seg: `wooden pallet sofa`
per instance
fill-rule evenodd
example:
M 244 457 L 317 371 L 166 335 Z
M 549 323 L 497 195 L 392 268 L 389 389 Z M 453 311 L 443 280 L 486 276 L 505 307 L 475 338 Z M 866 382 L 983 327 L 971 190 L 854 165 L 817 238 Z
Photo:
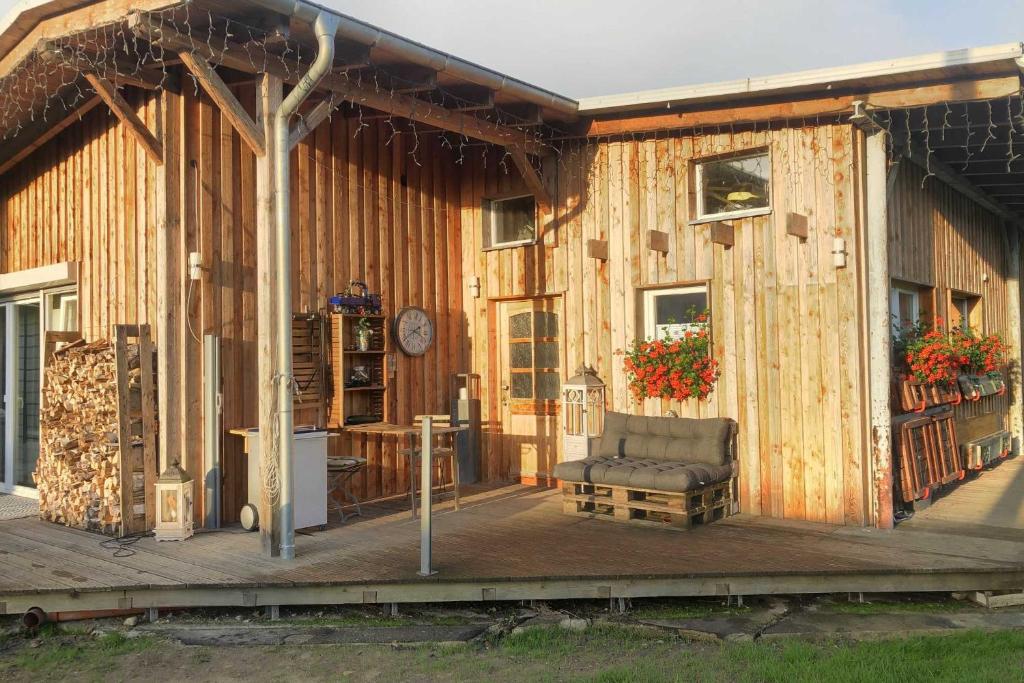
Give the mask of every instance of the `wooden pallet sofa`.
M 564 513 L 641 524 L 689 529 L 694 523 L 708 523 L 733 514 L 737 506 L 736 422 L 727 418 L 698 419 L 637 416 L 609 411 L 605 419 L 605 429 L 595 454 L 585 459 L 558 463 L 553 473 L 562 483 Z

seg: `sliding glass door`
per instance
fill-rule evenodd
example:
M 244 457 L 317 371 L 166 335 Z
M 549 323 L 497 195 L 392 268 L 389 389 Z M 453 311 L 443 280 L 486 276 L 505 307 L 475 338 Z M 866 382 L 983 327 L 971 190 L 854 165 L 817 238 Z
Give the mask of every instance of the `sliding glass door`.
M 0 385 L 3 389 L 2 414 L 0 418 L 0 491 L 35 496 L 33 475 L 39 455 L 40 435 L 40 415 L 43 341 L 46 330 L 77 330 L 77 296 L 73 291 L 39 292 L 0 304 Z

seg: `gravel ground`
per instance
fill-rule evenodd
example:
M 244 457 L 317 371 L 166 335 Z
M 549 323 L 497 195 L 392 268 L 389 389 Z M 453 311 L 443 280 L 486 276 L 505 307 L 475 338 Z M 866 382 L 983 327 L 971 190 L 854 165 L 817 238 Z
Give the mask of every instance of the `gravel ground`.
M 0 520 L 7 520 L 33 516 L 38 515 L 38 505 L 36 500 L 18 496 L 6 494 L 0 494 Z

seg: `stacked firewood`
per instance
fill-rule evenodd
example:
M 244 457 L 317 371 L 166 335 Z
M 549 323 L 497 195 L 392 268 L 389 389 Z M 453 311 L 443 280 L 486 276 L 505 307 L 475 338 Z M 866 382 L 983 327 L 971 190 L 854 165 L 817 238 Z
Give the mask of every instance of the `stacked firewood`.
M 41 518 L 72 527 L 116 535 L 121 522 L 121 500 L 117 364 L 114 344 L 107 340 L 90 343 L 78 342 L 55 352 L 46 366 L 42 396 L 40 454 L 35 476 L 39 494 L 39 509 Z M 138 346 L 128 347 L 129 384 L 138 384 L 139 370 Z

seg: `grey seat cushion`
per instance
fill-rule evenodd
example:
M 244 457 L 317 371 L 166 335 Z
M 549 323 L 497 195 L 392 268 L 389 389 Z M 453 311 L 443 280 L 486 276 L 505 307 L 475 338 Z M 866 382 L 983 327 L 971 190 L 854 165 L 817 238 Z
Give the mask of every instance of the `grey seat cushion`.
M 712 465 L 626 457 L 611 457 L 598 454 L 582 460 L 559 463 L 554 470 L 555 476 L 560 480 L 678 492 L 684 492 L 729 479 L 733 472 L 732 464 Z
M 605 417 L 604 433 L 598 450 L 599 454 L 608 457 L 622 457 L 720 466 L 729 463 L 733 421 L 727 418 L 690 419 L 686 418 L 638 416 L 608 411 Z

